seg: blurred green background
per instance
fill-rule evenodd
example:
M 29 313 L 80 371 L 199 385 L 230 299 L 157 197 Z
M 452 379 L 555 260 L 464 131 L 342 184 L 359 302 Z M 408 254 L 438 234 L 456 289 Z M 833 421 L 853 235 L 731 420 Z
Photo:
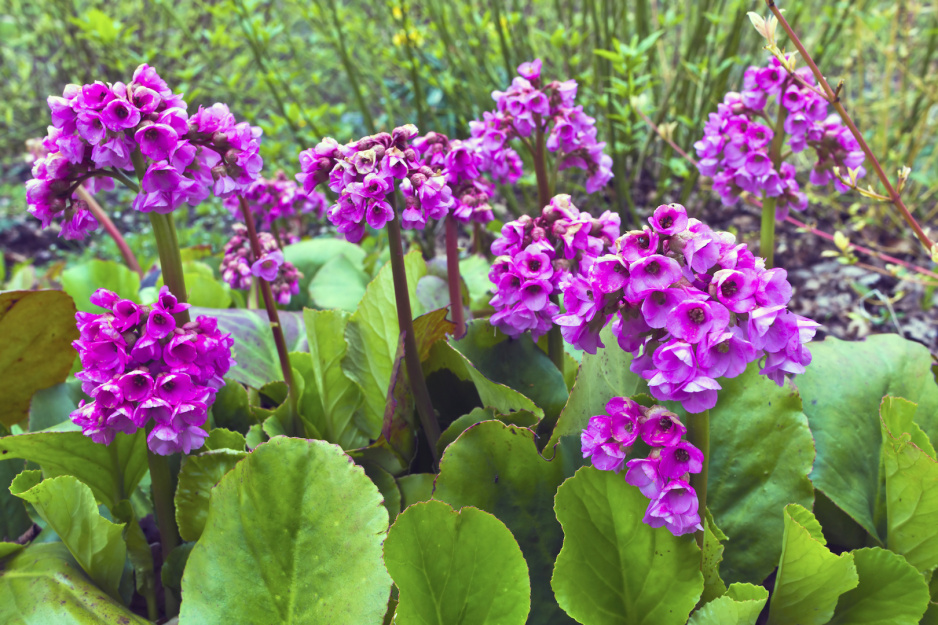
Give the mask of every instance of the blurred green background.
M 67 82 L 126 81 L 139 63 L 153 64 L 172 87 L 184 93 L 191 107 L 226 101 L 237 117 L 261 126 L 265 133 L 263 152 L 268 176 L 279 168 L 295 173 L 298 152 L 328 135 L 343 141 L 406 122 L 461 138 L 468 134 L 467 123 L 492 106 L 491 91 L 505 87 L 522 61 L 541 56 L 547 78 L 576 78 L 581 85 L 578 100 L 594 117 L 614 159 L 615 183 L 585 203 L 585 208 L 645 209 L 663 197 L 686 200 L 697 188 L 697 173 L 650 130 L 632 108 L 639 107 L 688 151 L 700 136 L 703 122 L 728 90 L 738 87 L 745 66 L 769 59 L 746 14 L 767 12 L 762 0 L 697 0 L 656 2 L 644 0 L 428 0 L 423 2 L 316 0 L 213 0 L 205 2 L 157 0 L 3 0 L 0 32 L 0 230 L 25 209 L 21 183 L 29 174 L 23 160 L 24 140 L 44 134 L 49 118 L 45 96 L 60 93 Z M 780 6 L 833 84 L 844 78 L 846 102 L 889 173 L 909 164 L 914 169 L 905 196 L 923 224 L 936 223 L 938 72 L 934 71 L 938 42 L 938 10 L 933 2 L 866 0 L 792 0 Z M 858 227 L 890 222 L 893 213 L 852 197 L 844 207 Z M 199 227 L 183 232 L 184 244 L 216 243 L 211 232 Z M 202 216 L 219 215 L 220 205 L 200 206 Z M 833 199 L 811 198 L 822 204 Z

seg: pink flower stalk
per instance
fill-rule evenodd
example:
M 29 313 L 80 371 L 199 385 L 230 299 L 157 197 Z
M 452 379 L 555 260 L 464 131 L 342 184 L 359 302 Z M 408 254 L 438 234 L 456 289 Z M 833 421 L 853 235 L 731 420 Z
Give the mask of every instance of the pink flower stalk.
M 235 363 L 231 351 L 233 341 L 229 334 L 219 333 L 215 318 L 203 316 L 178 328 L 173 315 L 188 308 L 188 304 L 180 304 L 164 285 L 156 303 L 150 306 L 141 306 L 104 289 L 96 290 L 90 302 L 107 310 L 104 314 L 76 313 L 80 338 L 72 343 L 78 351 L 83 370 L 75 375 L 81 380 L 83 391 L 94 399 L 88 403 L 82 402 L 71 418 L 93 441 L 107 445 L 113 441 L 116 431 L 131 434 L 142 428 L 148 429 L 147 446 L 156 454 L 167 455 L 181 451 L 186 454 L 201 447 L 207 434 L 203 427 L 217 390 L 224 385 L 223 377 Z
M 339 194 L 338 201 L 327 210 L 327 217 L 350 242 L 358 242 L 364 235 L 366 226 L 379 230 L 395 217 L 391 204 L 394 200 L 396 180 L 404 198 L 404 207 L 398 207 L 402 227 L 406 229 L 423 229 L 429 219 L 443 219 L 454 206 L 453 194 L 443 170 L 424 163 L 418 152 L 410 143 L 417 135 L 417 127 L 410 124 L 393 129 L 391 133 L 380 133 L 343 145 L 328 137 L 315 147 L 300 153 L 301 173 L 295 177 L 308 194 L 320 184 L 328 181 L 329 188 Z
M 78 184 L 86 183 L 90 192 L 113 188 L 113 180 L 136 175 L 135 162 L 142 167 L 139 191 L 132 206 L 142 212 L 170 213 L 183 204 L 197 205 L 212 194 L 222 198 L 244 190 L 258 177 L 263 164 L 259 152 L 261 130 L 246 123 L 238 123 L 223 103 L 201 108 L 191 116 L 181 95 L 174 94 L 153 68 L 145 64 L 137 68 L 130 83 L 95 83 L 83 86 L 67 85 L 61 97 L 48 97 L 53 122 L 42 145 L 49 154 L 35 160 L 32 179 L 26 183 L 29 211 L 47 227 L 57 220 L 62 224 L 61 237 L 82 239 L 98 226 L 84 202 L 74 196 Z
M 750 66 L 744 74 L 743 91 L 727 93 L 716 113 L 711 113 L 704 129 L 704 136 L 694 145 L 699 158 L 698 167 L 702 175 L 713 177 L 713 187 L 725 205 L 734 205 L 743 191 L 777 198 L 776 219 L 783 220 L 791 209 L 804 212 L 809 202 L 795 177 L 796 170 L 793 164 L 783 162 L 776 170 L 769 155 L 778 107 L 783 107 L 786 115 L 782 129 L 787 136 L 786 144 L 792 153 L 800 153 L 810 146 L 814 151 L 816 160 L 809 177 L 810 184 L 825 185 L 833 180 L 838 191 L 845 192 L 848 188 L 833 175 L 833 167 L 840 167 L 842 177 L 848 177 L 847 169 L 858 170 L 858 178 L 864 175 L 864 155 L 848 128 L 835 116 L 828 116 L 828 103 L 822 96 L 798 81 L 796 77 L 812 85 L 816 82 L 809 68 L 800 69 L 790 75 L 775 57 L 767 67 Z M 768 103 L 773 97 L 776 109 L 772 111 Z
M 617 239 L 614 254 L 601 250 L 562 283 L 564 312 L 551 311 L 553 321 L 562 326 L 565 340 L 593 354 L 600 345 L 599 333 L 610 320 L 620 348 L 633 353 L 632 370 L 647 380 L 650 392 L 656 399 L 679 401 L 688 412 L 697 413 L 715 406 L 720 386 L 716 378 L 740 376 L 748 364 L 764 357 L 761 373 L 782 386 L 786 376 L 803 373 L 812 356 L 805 346 L 814 336 L 819 324 L 786 310 L 793 291 L 783 269 L 765 269 L 764 260 L 755 256 L 730 233 L 714 231 L 695 219 L 688 219 L 683 205 L 673 204 L 658 207 L 649 221 L 653 228 L 626 233 Z M 524 309 L 522 273 L 505 269 L 506 262 L 493 266 L 494 279 L 499 287 L 493 324 L 503 324 L 513 306 Z M 503 229 L 503 236 L 493 244 L 493 251 L 519 245 L 521 231 L 510 224 Z
M 492 267 L 489 276 L 497 291 L 490 302 L 496 311 L 490 318 L 491 323 L 515 339 L 528 330 L 534 339 L 547 332 L 556 323 L 571 343 L 579 339 L 568 329 L 571 318 L 579 315 L 593 317 L 598 313 L 590 290 L 583 280 L 596 258 L 608 251 L 619 234 L 619 216 L 607 210 L 598 220 L 576 208 L 568 195 L 556 195 L 538 217 L 523 216 L 502 226 L 502 235 L 492 243 L 491 251 L 498 256 Z M 562 293 L 567 315 L 561 315 L 559 306 L 549 299 Z M 595 339 L 598 345 L 598 332 Z
M 645 407 L 628 398 L 615 396 L 606 405 L 607 415 L 593 416 L 580 436 L 583 458 L 590 458 L 595 468 L 617 472 L 626 467 L 625 481 L 638 488 L 650 502 L 643 521 L 653 527 L 665 527 L 677 536 L 701 529 L 696 492 L 689 484 L 689 475 L 702 472 L 704 456 L 701 451 L 682 439 L 687 430 L 675 414 L 660 406 Z M 652 449 L 646 458 L 627 459 L 639 437 Z
M 262 258 L 254 259 L 246 226 L 240 223 L 233 226 L 235 234 L 225 246 L 220 269 L 223 280 L 233 288 L 245 291 L 250 290 L 254 275 L 271 283 L 271 291 L 279 305 L 288 305 L 292 296 L 299 294 L 299 281 L 303 276 L 292 263 L 286 261 L 275 239 L 270 233 L 259 232 L 258 236 L 262 251 Z

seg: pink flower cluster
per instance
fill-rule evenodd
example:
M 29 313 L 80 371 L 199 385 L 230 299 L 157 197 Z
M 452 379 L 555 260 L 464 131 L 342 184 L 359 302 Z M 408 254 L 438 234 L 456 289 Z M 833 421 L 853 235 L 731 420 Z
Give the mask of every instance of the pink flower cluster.
M 676 536 L 702 530 L 695 489 L 690 485 L 690 474 L 702 472 L 704 456 L 700 450 L 683 439 L 687 430 L 675 414 L 660 406 L 645 407 L 628 398 L 615 396 L 606 405 L 607 415 L 593 416 L 581 434 L 583 458 L 591 458 L 593 466 L 601 470 L 619 472 L 625 465 L 628 469 L 625 478 L 626 482 L 639 488 L 642 494 L 651 500 L 642 521 L 656 528 L 664 526 Z M 640 440 L 652 449 L 647 457 L 626 460 L 633 445 Z
M 453 195 L 443 172 L 432 168 L 422 162 L 416 149 L 410 145 L 410 140 L 417 136 L 417 127 L 409 124 L 394 129 L 391 133 L 380 133 L 343 145 L 330 138 L 325 139 L 315 147 L 300 153 L 301 173 L 295 176 L 308 194 L 318 185 L 327 181 L 330 189 L 339 194 L 338 201 L 327 210 L 327 216 L 348 241 L 357 242 L 364 236 L 366 225 L 376 229 L 382 228 L 396 216 L 387 198 L 395 193 L 395 180 L 399 181 L 405 204 L 400 213 L 401 224 L 404 229 L 424 229 L 428 219 L 443 219 L 454 205 Z
M 575 277 L 587 271 L 595 258 L 606 253 L 619 235 L 620 220 L 617 214 L 607 211 L 598 219 L 578 210 L 572 203 L 569 195 L 556 195 L 538 217 L 523 216 L 502 226 L 501 236 L 492 243 L 491 250 L 497 257 L 488 275 L 498 291 L 490 302 L 496 311 L 490 318 L 491 323 L 514 339 L 529 330 L 535 340 L 551 328 L 560 312 L 557 305 L 550 298 L 560 294 Z
M 435 171 L 443 171 L 447 184 L 451 187 L 454 203 L 451 214 L 458 222 L 466 224 L 472 222 L 487 223 L 493 220 L 494 216 L 489 201 L 494 191 L 493 185 L 481 177 L 482 158 L 470 141 L 450 140 L 443 134 L 431 132 L 414 140 L 413 146 L 418 152 L 423 163 Z
M 774 98 L 784 117 L 783 130 L 788 137 L 787 144 L 792 153 L 799 153 L 810 147 L 814 149 L 816 160 L 809 177 L 811 185 L 825 185 L 833 179 L 839 192 L 845 192 L 848 188 L 833 175 L 833 167 L 841 168 L 841 176 L 846 177 L 848 169 L 858 170 L 858 178 L 866 173 L 863 167 L 864 155 L 848 128 L 835 116 L 828 117 L 828 103 L 821 95 L 804 84 L 814 85 L 814 75 L 806 68 L 790 73 L 774 57 L 767 67 L 749 67 L 744 74 L 744 91 L 727 93 L 716 113 L 711 113 L 704 127 L 704 137 L 694 145 L 699 157 L 698 167 L 702 175 L 713 177 L 713 187 L 725 205 L 734 205 L 742 192 L 777 198 L 776 217 L 784 220 L 790 209 L 805 211 L 808 201 L 795 177 L 795 166 L 783 161 L 777 169 L 770 156 L 770 147 L 775 137 L 775 113 L 769 115 L 768 100 Z
M 592 353 L 599 343 L 598 332 L 610 321 L 620 347 L 634 356 L 630 369 L 647 380 L 651 394 L 657 399 L 679 401 L 688 412 L 697 413 L 716 405 L 719 377 L 733 378 L 743 373 L 749 363 L 765 356 L 761 372 L 781 386 L 785 376 L 803 373 L 812 356 L 804 345 L 812 339 L 819 324 L 786 310 L 793 291 L 784 268 L 766 269 L 763 259 L 755 256 L 729 232 L 714 231 L 696 219 L 689 219 L 681 204 L 660 205 L 649 220 L 651 227 L 625 233 L 616 242 L 616 252 L 595 258 L 588 271 L 570 277 L 562 299 L 567 313 L 556 319 L 567 341 Z
M 243 223 L 233 225 L 234 235 L 225 246 L 220 268 L 222 279 L 234 289 L 246 291 L 251 288 L 253 277 L 259 277 L 270 283 L 273 296 L 280 305 L 288 305 L 292 296 L 299 293 L 299 280 L 303 277 L 293 264 L 286 261 L 274 237 L 267 232 L 258 232 L 258 237 L 262 252 L 261 259 L 255 259 L 251 249 L 247 228 Z
M 291 219 L 303 214 L 313 214 L 319 219 L 323 219 L 328 202 L 325 196 L 317 191 L 307 192 L 300 188 L 295 181 L 289 179 L 281 169 L 272 179 L 261 178 L 253 182 L 243 194 L 259 227 L 269 231 L 274 221 Z M 236 218 L 240 218 L 240 204 L 236 196 L 230 196 L 224 200 L 224 204 Z
M 189 305 L 179 303 L 164 285 L 157 301 L 151 306 L 142 306 L 104 289 L 97 289 L 90 302 L 107 310 L 104 314 L 76 313 L 80 338 L 72 343 L 78 351 L 83 370 L 75 375 L 81 380 L 83 391 L 94 399 L 89 403 L 82 402 L 70 418 L 95 442 L 109 444 L 117 432 L 132 434 L 142 428 L 148 429 L 147 443 L 152 452 L 163 455 L 179 452 L 187 453 L 202 446 L 207 433 L 202 427 L 217 390 L 224 385 L 223 377 L 234 364 L 231 352 L 233 342 L 230 335 L 219 333 L 215 318 L 202 316 L 178 328 L 173 315 L 186 310 Z
M 540 59 L 518 66 L 519 76 L 514 78 L 508 90 L 493 92 L 492 96 L 496 103 L 496 111 L 484 112 L 482 121 L 475 120 L 469 124 L 472 140 L 483 157 L 482 170 L 491 173 L 496 181 L 514 183 L 522 174 L 520 157 L 508 144 L 513 139 L 547 135 L 546 144 L 548 151 L 559 154 L 558 171 L 575 168 L 587 171 L 586 192 L 592 193 L 604 187 L 612 177 L 612 158 L 604 153 L 605 143 L 597 141 L 595 120 L 584 113 L 582 106 L 574 106 L 577 89 L 576 80 L 558 81 L 542 84 Z
M 174 94 L 153 68 L 145 64 L 137 68 L 130 83 L 67 85 L 62 97 L 50 96 L 48 100 L 53 124 L 42 145 L 49 153 L 35 162 L 32 179 L 26 185 L 29 210 L 47 228 L 56 218 L 62 221 L 61 237 L 80 240 L 98 226 L 85 204 L 72 196 L 78 185 L 91 179 L 90 191 L 113 188 L 113 178 L 123 179 L 141 169 L 140 190 L 132 206 L 142 212 L 168 213 L 185 203 L 196 206 L 211 194 L 224 197 L 248 187 L 259 175 L 262 165 L 259 149 L 260 128 L 237 122 L 223 103 L 203 108 L 190 117 L 181 95 Z

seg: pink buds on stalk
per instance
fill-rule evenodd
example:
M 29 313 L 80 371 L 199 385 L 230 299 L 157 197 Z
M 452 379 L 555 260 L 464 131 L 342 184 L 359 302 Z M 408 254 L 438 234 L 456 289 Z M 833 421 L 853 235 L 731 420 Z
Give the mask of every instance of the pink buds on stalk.
M 254 276 L 259 277 L 270 283 L 272 293 L 278 304 L 283 305 L 289 304 L 291 296 L 299 294 L 299 281 L 302 275 L 293 264 L 286 261 L 274 237 L 267 232 L 259 232 L 258 237 L 262 252 L 262 258 L 255 259 L 252 252 L 246 226 L 237 223 L 233 227 L 235 234 L 225 246 L 220 269 L 222 279 L 233 288 L 245 291 L 249 290 Z

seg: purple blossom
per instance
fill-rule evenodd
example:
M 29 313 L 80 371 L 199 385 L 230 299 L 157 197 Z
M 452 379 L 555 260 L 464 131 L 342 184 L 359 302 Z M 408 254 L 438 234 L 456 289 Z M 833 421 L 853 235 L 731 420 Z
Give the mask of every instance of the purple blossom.
M 299 294 L 299 281 L 303 276 L 292 263 L 286 261 L 273 235 L 266 232 L 258 232 L 258 237 L 262 252 L 262 259 L 255 259 L 251 248 L 246 226 L 242 224 L 235 224 L 233 228 L 235 233 L 225 246 L 220 271 L 223 280 L 233 288 L 246 291 L 251 288 L 254 276 L 260 277 L 270 283 L 271 291 L 279 305 L 288 305 L 292 296 Z M 263 267 L 264 260 L 271 262 L 272 267 Z
M 662 490 L 655 499 L 651 501 L 642 522 L 654 527 L 665 526 L 671 533 L 677 536 L 703 530 L 698 512 L 698 501 L 694 489 L 686 482 L 682 480 L 672 480 Z

